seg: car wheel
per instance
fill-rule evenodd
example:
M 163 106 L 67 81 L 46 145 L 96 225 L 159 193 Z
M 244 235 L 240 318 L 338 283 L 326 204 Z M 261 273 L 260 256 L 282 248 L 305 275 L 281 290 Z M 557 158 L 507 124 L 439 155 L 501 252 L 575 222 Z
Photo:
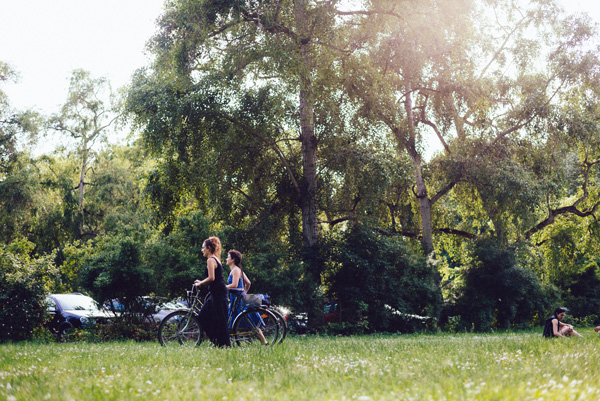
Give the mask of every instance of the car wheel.
M 58 328 L 57 337 L 57 341 L 59 342 L 63 342 L 67 340 L 69 336 L 69 332 L 70 334 L 74 329 L 73 325 L 67 322 L 65 322 Z

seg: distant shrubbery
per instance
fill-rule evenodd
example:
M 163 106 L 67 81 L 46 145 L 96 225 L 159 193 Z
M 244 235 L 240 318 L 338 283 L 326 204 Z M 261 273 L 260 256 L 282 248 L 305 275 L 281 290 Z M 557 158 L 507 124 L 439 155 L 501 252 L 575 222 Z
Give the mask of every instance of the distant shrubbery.
M 0 248 L 0 305 L 0 342 L 27 340 L 33 336 L 34 329 L 42 324 L 47 315 L 46 311 L 45 298 L 51 283 L 57 273 L 51 256 L 42 257 L 37 259 L 31 259 L 28 255 L 32 244 L 26 241 L 16 241 L 9 247 Z
M 441 295 L 437 281 L 437 273 L 434 267 L 423 257 L 416 256 L 405 247 L 401 239 L 385 237 L 363 227 L 355 226 L 350 230 L 331 247 L 334 251 L 330 256 L 325 282 L 328 287 L 328 295 L 336 299 L 341 304 L 342 318 L 345 325 L 339 329 L 346 334 L 355 331 L 413 332 L 433 328 L 433 324 L 437 319 L 441 302 Z
M 469 265 L 461 268 L 461 284 L 453 289 L 454 298 L 443 307 L 437 270 L 434 265 L 409 247 L 403 239 L 387 237 L 360 225 L 354 225 L 346 233 L 328 236 L 321 249 L 323 298 L 335 299 L 341 307 L 340 320 L 319 328 L 319 315 L 312 314 L 312 329 L 328 333 L 349 335 L 373 332 L 408 333 L 441 329 L 449 331 L 487 331 L 492 329 L 523 328 L 541 324 L 557 304 L 572 309 L 569 318 L 580 327 L 598 324 L 597 311 L 600 307 L 600 282 L 597 265 L 593 264 L 563 277 L 562 288 L 541 282 L 532 270 L 518 266 L 515 248 L 501 245 L 492 238 L 474 242 L 469 252 Z M 40 327 L 46 317 L 45 295 L 50 292 L 85 291 L 100 301 L 117 298 L 126 307 L 140 296 L 152 293 L 167 296 L 181 295 L 194 278 L 202 276 L 204 268 L 197 252 L 201 239 L 209 235 L 207 221 L 200 213 L 192 213 L 181 218 L 171 233 L 142 242 L 119 236 L 101 236 L 93 243 L 68 245 L 57 255 L 31 257 L 33 244 L 27 241 L 17 241 L 0 251 L 0 312 L 1 324 L 0 341 L 29 339 L 37 332 L 36 338 L 42 338 Z M 302 311 L 308 292 L 301 277 L 301 264 L 288 259 L 272 244 L 264 241 L 261 252 L 251 253 L 244 262 L 253 282 L 253 292 L 268 292 L 276 302 Z M 138 341 L 154 341 L 156 326 L 139 319 L 128 319 L 126 313 L 110 325 L 94 329 L 77 331 L 73 338 L 91 341 L 131 339 Z M 229 244 L 242 241 L 227 228 L 222 236 Z M 132 315 L 139 315 L 138 311 L 131 309 Z M 63 262 L 56 268 L 54 261 Z
M 451 324 L 459 330 L 464 329 L 479 331 L 484 331 L 514 327 L 522 327 L 531 326 L 535 321 L 535 316 L 544 316 L 546 311 L 551 308 L 550 300 L 552 295 L 545 289 L 533 272 L 516 266 L 515 249 L 501 245 L 491 238 L 475 242 L 473 252 L 473 264 L 465 269 L 463 276 L 464 280 L 462 287 L 458 289 L 457 299 L 453 307 L 446 310 L 446 314 L 460 317 L 459 321 L 454 320 Z

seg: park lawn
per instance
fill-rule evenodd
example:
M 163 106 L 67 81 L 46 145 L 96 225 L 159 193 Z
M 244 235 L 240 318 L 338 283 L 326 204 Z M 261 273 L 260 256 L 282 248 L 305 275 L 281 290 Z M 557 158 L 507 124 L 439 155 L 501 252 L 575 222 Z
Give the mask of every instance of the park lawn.
M 0 400 L 129 400 L 133 399 L 182 401 L 191 400 L 600 400 L 600 338 L 590 329 L 581 330 L 584 338 L 544 340 L 540 330 L 534 331 L 485 334 L 383 335 L 344 337 L 311 336 L 287 338 L 283 344 L 269 348 L 264 347 L 248 349 L 180 348 L 163 348 L 157 343 L 114 342 L 110 343 L 21 343 L 0 345 Z

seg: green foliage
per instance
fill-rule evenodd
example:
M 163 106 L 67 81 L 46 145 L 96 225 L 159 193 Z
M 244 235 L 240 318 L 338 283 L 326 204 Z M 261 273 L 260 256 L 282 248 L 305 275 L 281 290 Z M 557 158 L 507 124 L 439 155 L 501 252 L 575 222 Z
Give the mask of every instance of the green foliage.
M 337 322 L 329 322 L 325 328 L 325 333 L 332 335 L 358 335 L 363 334 L 369 331 L 369 319 L 368 306 L 365 302 L 357 300 L 349 300 L 344 303 L 343 316 L 343 321 Z
M 579 318 L 575 317 L 571 317 L 569 320 L 573 326 L 578 327 L 584 328 L 587 327 L 594 327 L 598 326 L 599 323 L 600 325 L 600 317 L 596 314 L 590 314 L 592 315 L 583 316 Z
M 59 267 L 60 275 L 60 285 L 53 289 L 53 292 L 73 292 L 77 290 L 79 283 L 79 276 L 82 269 L 88 258 L 94 254 L 94 246 L 92 241 L 74 241 L 76 242 L 66 244 L 57 251 L 56 259 L 56 263 Z
M 475 242 L 473 249 L 474 263 L 464 271 L 464 285 L 456 301 L 456 307 L 453 314 L 461 316 L 463 327 L 472 327 L 477 331 L 487 331 L 494 328 L 508 328 L 522 325 L 531 324 L 535 317 L 543 316 L 545 311 L 550 307 L 549 296 L 534 273 L 516 265 L 515 248 L 507 248 L 494 237 Z
M 116 319 L 107 324 L 103 325 L 94 329 L 95 335 L 100 341 L 107 341 L 132 340 L 138 342 L 156 341 L 157 335 L 158 324 L 152 321 L 135 319 Z
M 32 244 L 25 241 L 19 241 L 8 247 L 3 246 L 0 250 L 0 295 L 0 342 L 25 340 L 32 338 L 35 329 L 43 324 L 47 316 L 45 298 L 55 279 L 57 272 L 52 255 L 33 259 L 27 254 Z
M 600 169 L 600 87 L 597 73 L 600 62 L 591 25 L 580 18 L 563 18 L 553 1 L 516 2 L 512 1 L 430 0 L 403 2 L 401 19 L 396 0 L 356 3 L 357 13 L 340 9 L 340 2 L 173 0 L 166 7 L 150 49 L 156 57 L 152 66 L 136 73 L 125 99 L 126 110 L 142 138 L 130 145 L 98 149 L 90 144 L 104 135 L 110 109 L 105 99 L 92 96 L 99 90 L 110 96 L 108 82 L 74 70 L 66 104 L 50 121 L 49 128 L 73 134 L 77 147 L 34 159 L 17 148 L 18 135 L 36 132 L 42 121 L 34 112 L 14 112 L 0 86 L 0 243 L 12 245 L 11 252 L 37 260 L 56 250 L 54 261 L 60 271 L 47 284 L 52 291 L 78 290 L 80 281 L 100 299 L 156 294 L 177 297 L 205 272 L 199 244 L 210 235 L 220 235 L 225 249 L 240 249 L 255 292 L 268 293 L 276 303 L 311 313 L 311 322 L 318 321 L 324 295 L 340 299 L 345 321 L 329 329 L 344 333 L 380 330 L 410 332 L 433 328 L 441 304 L 436 268 L 443 274 L 442 288 L 452 310 L 449 327 L 478 330 L 528 325 L 541 319 L 557 301 L 570 307 L 579 320 L 597 313 L 600 301 L 598 273 Z M 439 263 L 414 256 L 419 241 L 430 242 Z M 318 224 L 320 246 L 306 246 L 305 227 Z M 9 66 L 0 62 L 0 84 L 17 77 Z M 316 145 L 314 159 L 303 154 L 307 144 Z M 304 172 L 314 165 L 319 175 L 308 179 Z M 311 183 L 318 184 L 314 193 L 305 190 Z
M 141 249 L 140 244 L 128 238 L 112 237 L 107 237 L 102 243 L 98 244 L 100 251 L 90 256 L 86 263 L 81 270 L 81 286 L 94 295 L 95 299 L 101 303 L 111 299 L 133 300 L 139 296 L 145 295 L 153 291 L 155 287 L 153 272 L 143 267 L 140 255 Z
M 12 109 L 9 99 L 3 89 L 3 85 L 7 82 L 16 82 L 20 76 L 11 66 L 4 62 L 0 61 L 0 178 L 4 179 L 6 175 L 10 175 L 15 165 L 18 165 L 18 159 L 22 157 L 23 153 L 19 148 L 19 142 L 25 142 L 28 138 L 31 142 L 35 142 L 38 131 L 42 123 L 42 119 L 38 112 L 32 110 L 18 111 Z
M 411 317 L 428 317 L 436 321 L 441 300 L 439 288 L 437 284 L 437 273 L 425 258 L 411 255 L 401 241 L 376 234 L 367 228 L 355 225 L 336 242 L 328 245 L 336 247 L 325 273 L 326 294 L 340 302 L 343 316 L 342 320 L 352 319 L 349 323 L 361 324 L 366 318 L 370 331 L 390 331 L 411 332 L 426 328 Z M 368 306 L 364 313 L 356 313 L 363 303 Z
M 24 153 L 14 154 L 10 166 L 10 171 L 6 173 L 0 170 L 0 241 L 5 244 L 9 244 L 12 241 L 27 235 L 30 228 L 35 222 L 36 209 L 39 207 L 39 197 L 41 189 L 38 177 L 32 160 Z
M 585 318 L 586 316 L 597 315 L 600 310 L 600 270 L 596 264 L 591 264 L 582 269 L 581 271 L 566 278 L 565 282 L 560 286 L 567 291 L 563 298 L 565 304 L 571 310 L 570 314 L 579 319 Z
M 155 283 L 154 292 L 158 295 L 170 297 L 180 297 L 188 290 L 195 279 L 204 278 L 205 271 L 201 249 L 203 241 L 210 236 L 215 234 L 211 226 L 211 221 L 201 211 L 188 211 L 179 216 L 168 235 L 162 234 L 156 236 L 145 243 L 142 257 L 144 268 L 153 272 Z

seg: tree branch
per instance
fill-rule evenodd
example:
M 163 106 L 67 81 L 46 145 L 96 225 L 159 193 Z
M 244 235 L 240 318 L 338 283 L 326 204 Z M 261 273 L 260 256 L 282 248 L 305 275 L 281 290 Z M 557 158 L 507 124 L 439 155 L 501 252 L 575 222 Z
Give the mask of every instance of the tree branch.
M 447 194 L 457 183 L 459 181 L 455 180 L 448 184 L 434 195 L 430 200 L 430 204 L 432 205 L 437 201 L 443 196 Z
M 253 136 L 258 139 L 272 149 L 273 149 L 284 166 L 289 177 L 292 182 L 294 187 L 300 195 L 301 191 L 300 186 L 293 174 L 291 167 L 281 151 L 275 143 L 270 142 L 265 138 L 253 129 L 245 124 L 227 115 L 223 115 L 225 119 L 247 131 Z
M 560 215 L 569 213 L 581 217 L 587 217 L 594 214 L 600 205 L 600 202 L 596 202 L 593 206 L 582 211 L 578 210 L 576 206 L 572 205 L 567 206 L 556 209 L 550 210 L 548 217 L 529 230 L 525 233 L 525 237 L 529 239 L 532 235 L 540 231 L 555 222 L 555 217 Z
M 475 239 L 478 237 L 474 234 L 459 230 L 448 228 L 438 228 L 440 229 L 435 229 L 436 232 L 446 233 L 447 234 L 455 235 L 470 239 Z
M 355 221 L 358 219 L 354 216 L 345 216 L 347 217 L 342 217 L 337 219 L 331 220 L 326 220 L 318 219 L 318 222 L 321 223 L 328 224 L 332 227 L 337 224 L 347 221 Z
M 481 79 L 487 70 L 497 58 L 502 51 L 506 46 L 509 40 L 515 32 L 519 29 L 526 19 L 527 18 L 522 18 L 516 25 L 512 31 L 507 35 L 504 41 L 494 54 L 488 63 L 483 69 L 480 74 L 480 75 L 477 79 L 477 80 L 481 80 Z

